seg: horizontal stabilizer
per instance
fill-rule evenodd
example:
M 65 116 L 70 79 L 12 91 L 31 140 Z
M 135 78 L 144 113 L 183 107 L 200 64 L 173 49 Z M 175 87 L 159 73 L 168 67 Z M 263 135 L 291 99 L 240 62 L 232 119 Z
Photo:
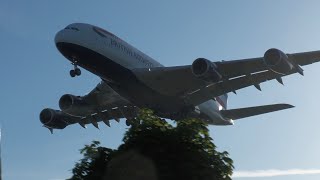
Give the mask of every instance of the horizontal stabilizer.
M 235 120 L 248 117 L 262 114 L 272 112 L 286 109 L 295 107 L 289 104 L 274 104 L 272 105 L 268 105 L 251 107 L 236 109 L 226 110 L 222 110 L 220 111 L 223 117 L 230 119 Z

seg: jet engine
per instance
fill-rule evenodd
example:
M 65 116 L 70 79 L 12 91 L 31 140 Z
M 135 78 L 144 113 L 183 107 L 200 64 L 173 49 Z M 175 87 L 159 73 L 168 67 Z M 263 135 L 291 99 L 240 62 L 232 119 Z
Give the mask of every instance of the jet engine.
M 276 73 L 284 75 L 290 72 L 294 67 L 294 66 L 289 60 L 288 56 L 283 52 L 277 49 L 273 48 L 271 48 L 265 52 L 263 59 L 264 63 L 268 66 L 269 69 Z
M 40 120 L 43 125 L 48 128 L 60 129 L 64 129 L 67 125 L 74 123 L 75 120 L 76 119 L 60 111 L 47 108 L 45 109 L 43 109 L 40 114 Z
M 86 108 L 87 111 L 88 109 L 88 104 L 84 101 L 82 97 L 78 96 L 75 96 L 70 94 L 66 94 L 62 96 L 59 101 L 59 106 L 62 111 L 68 114 L 75 115 L 82 115 L 78 113 L 81 113 L 84 109 L 82 108 Z
M 218 72 L 216 64 L 204 58 L 197 58 L 192 64 L 192 68 L 191 66 L 192 72 L 195 76 L 196 77 L 205 81 L 213 83 L 218 82 L 222 79 L 222 77 L 220 73 Z

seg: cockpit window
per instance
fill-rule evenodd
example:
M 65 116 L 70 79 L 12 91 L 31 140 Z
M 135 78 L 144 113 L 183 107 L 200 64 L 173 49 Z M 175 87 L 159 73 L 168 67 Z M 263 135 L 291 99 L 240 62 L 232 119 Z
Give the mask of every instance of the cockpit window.
M 74 27 L 67 26 L 65 29 L 76 30 L 74 31 L 79 31 L 79 29 Z

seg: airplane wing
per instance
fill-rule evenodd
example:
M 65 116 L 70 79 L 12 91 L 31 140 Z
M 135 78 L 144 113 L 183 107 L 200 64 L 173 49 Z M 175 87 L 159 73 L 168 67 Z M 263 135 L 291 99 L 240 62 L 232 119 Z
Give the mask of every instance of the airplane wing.
M 109 120 L 113 119 L 117 121 L 121 118 L 125 118 L 129 119 L 135 117 L 137 114 L 137 108 L 110 88 L 105 82 L 101 82 L 92 91 L 83 97 L 70 95 L 63 95 L 71 98 L 76 98 L 69 102 L 78 102 L 79 106 L 75 108 L 63 108 L 67 105 L 60 104 L 63 97 L 61 98 L 59 103 L 60 107 L 63 111 L 46 108 L 40 114 L 40 119 L 44 125 L 46 127 L 50 129 L 50 131 L 53 129 L 62 129 L 69 125 L 73 124 L 78 123 L 83 127 L 87 124 L 91 124 L 98 128 L 98 122 L 102 121 L 108 126 L 110 126 Z M 67 102 L 65 103 L 69 105 L 71 103 Z
M 133 106 L 130 102 L 123 98 L 104 82 L 103 81 L 97 85 L 91 92 L 84 96 L 83 96 L 82 100 L 89 106 L 91 106 L 91 108 L 86 108 L 87 112 L 83 111 L 82 110 L 83 116 L 85 116 L 90 115 L 96 113 L 98 112 L 96 111 L 101 111 L 118 107 L 131 106 Z
M 153 89 L 165 95 L 172 96 L 180 96 L 189 92 L 191 92 L 201 87 L 205 87 L 208 83 L 204 81 L 199 79 L 193 75 L 190 64 L 185 66 L 163 67 L 148 68 L 144 68 L 134 69 L 133 71 L 139 79 Z
M 225 77 L 229 77 L 230 78 L 257 72 L 261 71 L 266 70 L 268 69 L 264 61 L 263 62 L 263 57 L 259 57 L 261 58 L 244 59 L 240 60 L 235 60 L 219 62 L 218 64 L 221 75 Z M 319 61 L 320 59 L 320 51 L 313 51 L 309 52 L 304 52 L 300 53 L 288 54 L 286 55 L 288 56 L 290 61 L 292 61 L 296 64 L 302 66 L 314 63 Z
M 127 100 L 123 98 L 105 83 L 101 81 L 96 88 L 92 90 L 89 94 L 85 95 L 82 99 L 88 106 L 82 110 L 79 115 L 82 116 L 78 122 L 83 128 L 85 124 L 93 124 L 98 129 L 98 122 L 102 121 L 108 126 L 110 126 L 109 120 L 113 119 L 119 122 L 120 118 L 125 118 L 129 119 L 135 117 L 137 112 L 137 108 Z
M 282 83 L 281 77 L 292 74 L 297 72 L 303 75 L 303 71 L 300 66 L 311 64 L 320 60 L 320 51 L 313 51 L 311 52 L 307 52 L 291 54 L 282 54 L 287 57 L 287 59 L 291 66 L 287 66 L 292 68 L 284 73 L 278 73 L 270 69 L 266 64 L 263 57 L 257 58 L 237 60 L 214 62 L 214 67 L 221 77 L 221 79 L 217 82 L 211 82 L 195 76 L 195 75 L 192 69 L 192 65 L 183 66 L 167 67 L 145 68 L 133 70 L 137 77 L 149 86 L 160 93 L 170 96 L 180 96 L 187 102 L 196 105 L 223 94 L 231 92 L 253 85 L 260 89 L 260 83 L 270 80 L 275 79 Z

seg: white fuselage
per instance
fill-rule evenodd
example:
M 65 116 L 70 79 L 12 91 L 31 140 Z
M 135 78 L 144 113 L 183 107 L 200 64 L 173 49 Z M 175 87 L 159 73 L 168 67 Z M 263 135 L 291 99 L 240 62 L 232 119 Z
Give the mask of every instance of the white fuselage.
M 87 24 L 80 23 L 76 23 L 68 26 L 64 29 L 58 32 L 55 38 L 55 43 L 62 54 L 71 61 L 77 60 L 80 51 L 64 50 L 58 47 L 58 43 L 71 44 L 67 46 L 71 47 L 70 45 L 74 45 L 88 49 L 97 53 L 116 63 L 118 65 L 113 67 L 122 67 L 125 69 L 130 70 L 138 68 L 144 68 L 163 67 L 160 63 L 148 56 L 114 35 L 98 27 Z M 229 125 L 234 124 L 232 120 L 223 118 L 219 110 L 226 109 L 227 100 L 226 96 L 222 97 L 217 97 L 217 100 L 210 100 L 195 107 L 196 111 L 199 111 L 199 117 L 204 120 L 209 124 L 222 125 Z M 86 62 L 82 64 L 80 62 L 79 65 L 104 79 L 105 75 L 100 71 L 94 69 L 102 68 L 97 63 L 90 66 L 90 62 Z M 122 73 L 122 69 L 118 71 L 114 68 L 111 73 Z M 89 61 L 95 61 L 92 59 L 86 59 Z M 133 104 L 137 104 L 131 100 L 130 100 Z M 116 81 L 114 77 L 112 80 Z M 88 58 L 89 55 L 85 56 Z

